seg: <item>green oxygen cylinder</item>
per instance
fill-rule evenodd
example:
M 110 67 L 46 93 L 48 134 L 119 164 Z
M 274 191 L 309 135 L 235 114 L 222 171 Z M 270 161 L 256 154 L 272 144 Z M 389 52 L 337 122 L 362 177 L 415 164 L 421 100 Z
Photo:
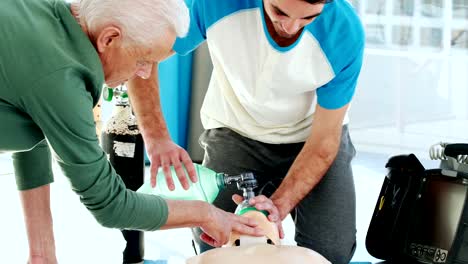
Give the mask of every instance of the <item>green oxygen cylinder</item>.
M 190 186 L 188 190 L 183 189 L 172 165 L 171 168 L 171 174 L 174 182 L 175 190 L 171 191 L 168 187 L 166 181 L 165 176 L 161 168 L 159 170 L 156 177 L 156 187 L 153 188 L 148 179 L 136 192 L 157 195 L 167 199 L 180 200 L 199 200 L 211 203 L 215 200 L 220 191 L 233 181 L 239 180 L 239 176 L 229 176 L 223 173 L 218 173 L 201 165 L 194 163 L 194 165 L 198 178 L 198 182 L 194 183 L 189 179 L 186 172 L 186 176 Z

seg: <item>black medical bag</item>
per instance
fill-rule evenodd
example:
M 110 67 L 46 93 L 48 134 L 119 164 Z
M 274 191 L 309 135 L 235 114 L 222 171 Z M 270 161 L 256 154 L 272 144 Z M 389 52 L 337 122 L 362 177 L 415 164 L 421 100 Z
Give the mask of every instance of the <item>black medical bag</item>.
M 434 169 L 425 169 L 416 156 L 412 154 L 391 157 L 386 165 L 387 173 L 372 216 L 366 239 L 366 247 L 371 256 L 397 264 L 436 264 L 440 263 L 455 264 L 468 264 L 468 155 L 468 144 L 444 144 L 438 158 L 442 160 L 440 168 Z

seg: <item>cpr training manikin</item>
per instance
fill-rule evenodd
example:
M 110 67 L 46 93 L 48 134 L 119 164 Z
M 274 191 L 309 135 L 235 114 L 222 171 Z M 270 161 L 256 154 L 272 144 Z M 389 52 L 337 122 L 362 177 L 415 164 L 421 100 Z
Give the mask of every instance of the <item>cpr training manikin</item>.
M 243 216 L 256 219 L 262 229 L 266 232 L 266 236 L 262 237 L 248 237 L 234 233 L 231 234 L 230 241 L 223 247 L 211 250 L 187 260 L 186 264 L 217 264 L 221 263 L 226 264 L 285 264 L 302 264 L 306 263 L 315 264 L 332 264 L 319 253 L 306 248 L 295 246 L 280 245 L 279 235 L 277 226 L 268 220 L 264 214 L 258 211 L 253 210 L 245 213 Z

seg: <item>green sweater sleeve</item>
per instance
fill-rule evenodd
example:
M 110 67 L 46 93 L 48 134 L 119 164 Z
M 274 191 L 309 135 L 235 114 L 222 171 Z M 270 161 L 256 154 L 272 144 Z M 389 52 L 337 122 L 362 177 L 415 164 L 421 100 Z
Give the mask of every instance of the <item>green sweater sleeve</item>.
M 80 200 L 103 226 L 122 229 L 156 230 L 166 223 L 168 215 L 168 209 L 166 201 L 159 196 L 139 194 L 127 189 L 108 161 L 105 153 L 99 145 L 93 117 L 93 99 L 90 92 L 86 88 L 86 79 L 75 69 L 66 68 L 58 71 L 42 79 L 21 96 L 21 105 L 43 132 L 63 172 L 69 179 L 73 190 L 80 196 Z

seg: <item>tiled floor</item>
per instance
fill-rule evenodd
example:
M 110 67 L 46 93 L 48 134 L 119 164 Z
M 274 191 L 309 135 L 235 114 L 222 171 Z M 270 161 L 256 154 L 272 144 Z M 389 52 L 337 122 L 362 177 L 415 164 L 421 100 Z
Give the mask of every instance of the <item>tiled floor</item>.
M 77 263 L 121 263 L 121 252 L 124 246 L 123 239 L 119 231 L 103 228 L 98 225 L 87 210 L 80 204 L 79 199 L 68 186 L 67 179 L 56 169 L 55 182 L 52 186 L 52 205 L 58 257 L 61 263 L 73 264 Z M 0 155 L 0 205 L 2 209 L 0 220 L 1 233 L 0 240 L 0 263 L 25 263 L 27 255 L 27 245 L 22 216 L 22 211 L 12 172 L 11 161 L 5 156 Z M 357 194 L 358 248 L 352 261 L 377 261 L 368 254 L 365 248 L 364 241 L 370 219 L 385 173 L 384 167 L 387 157 L 382 155 L 361 153 L 357 157 L 353 164 Z M 191 232 L 186 229 L 146 232 L 146 259 L 169 259 L 169 264 L 184 263 L 184 259 L 193 255 L 191 244 Z M 286 238 L 283 242 L 287 244 L 293 244 L 293 223 L 289 217 L 285 222 Z

